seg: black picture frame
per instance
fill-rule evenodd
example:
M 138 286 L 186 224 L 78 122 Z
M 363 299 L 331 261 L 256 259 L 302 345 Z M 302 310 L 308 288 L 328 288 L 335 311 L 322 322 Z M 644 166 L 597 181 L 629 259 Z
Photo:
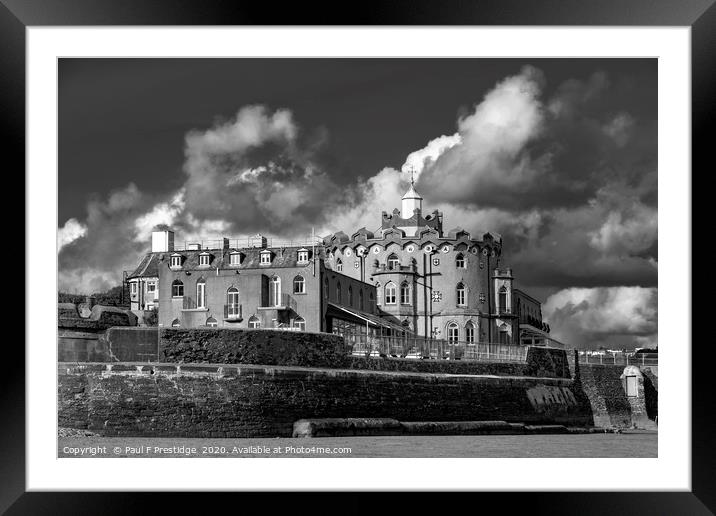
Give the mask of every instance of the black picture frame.
M 349 3 L 337 2 L 289 3 L 279 8 L 269 3 L 210 0 L 0 0 L 0 123 L 5 157 L 16 165 L 5 170 L 9 176 L 25 168 L 25 27 L 44 25 L 451 25 L 690 26 L 692 33 L 692 169 L 706 168 L 716 116 L 716 8 L 713 0 L 535 0 L 446 1 L 416 0 Z M 692 491 L 686 492 L 471 493 L 469 501 L 458 495 L 460 502 L 512 509 L 522 506 L 523 513 L 576 514 L 713 514 L 716 510 L 716 436 L 712 415 L 716 406 L 712 394 L 708 360 L 692 361 Z M 157 502 L 164 512 L 187 506 L 187 494 L 42 492 L 25 492 L 25 351 L 15 343 L 7 342 L 0 400 L 3 423 L 0 444 L 0 510 L 10 514 L 103 514 L 146 513 Z M 351 492 L 340 502 L 343 512 L 367 512 L 386 504 L 377 498 Z M 212 498 L 211 507 L 217 507 L 229 496 L 240 496 L 245 507 L 267 502 L 274 494 L 233 494 L 204 493 Z M 295 507 L 314 507 L 327 502 L 323 495 L 292 493 L 284 501 Z M 436 498 L 423 494 L 403 497 L 401 509 L 426 508 Z M 691 245 L 690 235 L 682 236 L 679 245 Z M 578 474 L 579 462 L 575 462 L 574 474 Z M 691 342 L 678 343 L 686 348 Z M 34 298 L 26 292 L 30 304 Z

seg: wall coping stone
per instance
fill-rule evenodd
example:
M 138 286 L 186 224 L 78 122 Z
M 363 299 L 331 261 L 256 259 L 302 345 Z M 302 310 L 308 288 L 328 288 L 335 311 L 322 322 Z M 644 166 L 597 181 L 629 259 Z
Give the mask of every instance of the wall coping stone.
M 297 366 L 284 366 L 249 364 L 200 364 L 129 362 L 116 363 L 74 362 L 62 362 L 58 364 L 58 374 L 81 374 L 99 372 L 106 374 L 143 375 L 149 372 L 158 373 L 166 376 L 179 375 L 231 376 L 260 375 L 304 376 L 308 375 L 340 377 L 409 377 L 436 382 L 470 382 L 485 383 L 528 382 L 536 384 L 563 386 L 571 386 L 575 380 L 563 378 L 520 376 L 432 373 L 405 371 L 390 371 L 359 369 L 340 369 Z

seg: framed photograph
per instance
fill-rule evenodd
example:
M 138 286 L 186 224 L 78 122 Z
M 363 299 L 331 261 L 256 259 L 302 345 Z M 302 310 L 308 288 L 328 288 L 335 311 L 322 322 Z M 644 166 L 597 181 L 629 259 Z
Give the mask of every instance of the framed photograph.
M 380 2 L 350 18 L 331 5 L 268 10 L 215 2 L 111 2 L 2 0 L 0 92 L 7 150 L 26 176 L 25 353 L 16 349 L 3 400 L 6 427 L 0 507 L 10 514 L 92 514 L 124 510 L 142 491 L 351 491 L 462 491 L 496 499 L 509 490 L 533 513 L 711 514 L 715 507 L 712 405 L 705 360 L 692 361 L 691 244 L 691 170 L 706 157 L 706 130 L 713 125 L 716 10 L 712 2 L 525 2 Z M 43 311 L 39 291 L 56 299 Z

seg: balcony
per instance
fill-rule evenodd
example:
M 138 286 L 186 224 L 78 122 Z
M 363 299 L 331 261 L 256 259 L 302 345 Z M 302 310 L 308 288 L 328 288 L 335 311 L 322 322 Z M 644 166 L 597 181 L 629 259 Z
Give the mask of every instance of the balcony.
M 272 300 L 270 298 L 257 309 L 260 310 L 286 310 L 293 309 L 295 312 L 296 306 L 296 302 L 289 294 L 285 293 L 281 293 L 277 304 L 270 304 Z
M 405 265 L 392 266 L 392 267 L 386 264 L 379 264 L 378 266 L 373 268 L 373 274 L 392 273 L 417 273 L 417 265 L 411 265 L 403 266 Z
M 243 321 L 242 312 L 242 305 L 237 303 L 231 303 L 229 304 L 225 304 L 223 310 L 223 316 L 224 320 L 234 322 L 239 322 Z

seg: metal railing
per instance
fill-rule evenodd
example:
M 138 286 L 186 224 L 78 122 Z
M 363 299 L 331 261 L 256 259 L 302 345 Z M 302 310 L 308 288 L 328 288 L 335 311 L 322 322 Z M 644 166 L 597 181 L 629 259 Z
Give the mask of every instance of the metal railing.
M 294 298 L 290 294 L 286 293 L 281 293 L 277 304 L 271 304 L 276 302 L 270 298 L 265 300 L 265 302 L 258 308 L 263 309 L 291 309 L 296 310 L 297 304 Z
M 391 266 L 387 264 L 379 264 L 373 267 L 374 272 L 417 272 L 417 265 L 403 265 Z
M 449 341 L 442 339 L 426 339 L 421 337 L 399 336 L 392 337 L 384 336 L 374 336 L 362 334 L 341 334 L 344 338 L 347 353 L 355 356 L 408 358 L 413 359 L 460 360 L 496 361 L 509 362 L 526 362 L 527 347 L 497 343 L 470 343 L 462 341 Z
M 223 315 L 225 320 L 238 320 L 242 319 L 242 305 L 238 303 L 230 303 L 224 305 L 224 311 Z
M 215 239 L 204 239 L 180 242 L 174 242 L 174 251 L 181 251 L 201 249 L 202 250 L 214 250 L 227 248 L 255 248 L 264 247 L 264 243 L 260 236 L 244 236 L 242 237 L 228 238 L 226 242 L 223 238 Z M 286 240 L 270 237 L 264 237 L 265 241 L 265 247 L 273 248 L 282 247 L 305 247 L 309 248 L 313 245 L 318 245 L 322 243 L 321 239 L 317 237 L 314 240 L 309 237 L 296 240 Z
M 614 354 L 610 353 L 602 354 L 590 354 L 579 352 L 578 355 L 580 364 L 622 365 L 627 366 L 627 365 L 646 366 L 650 365 L 654 366 L 658 365 L 658 353 Z M 573 352 L 567 354 L 569 358 L 573 363 L 574 357 Z

